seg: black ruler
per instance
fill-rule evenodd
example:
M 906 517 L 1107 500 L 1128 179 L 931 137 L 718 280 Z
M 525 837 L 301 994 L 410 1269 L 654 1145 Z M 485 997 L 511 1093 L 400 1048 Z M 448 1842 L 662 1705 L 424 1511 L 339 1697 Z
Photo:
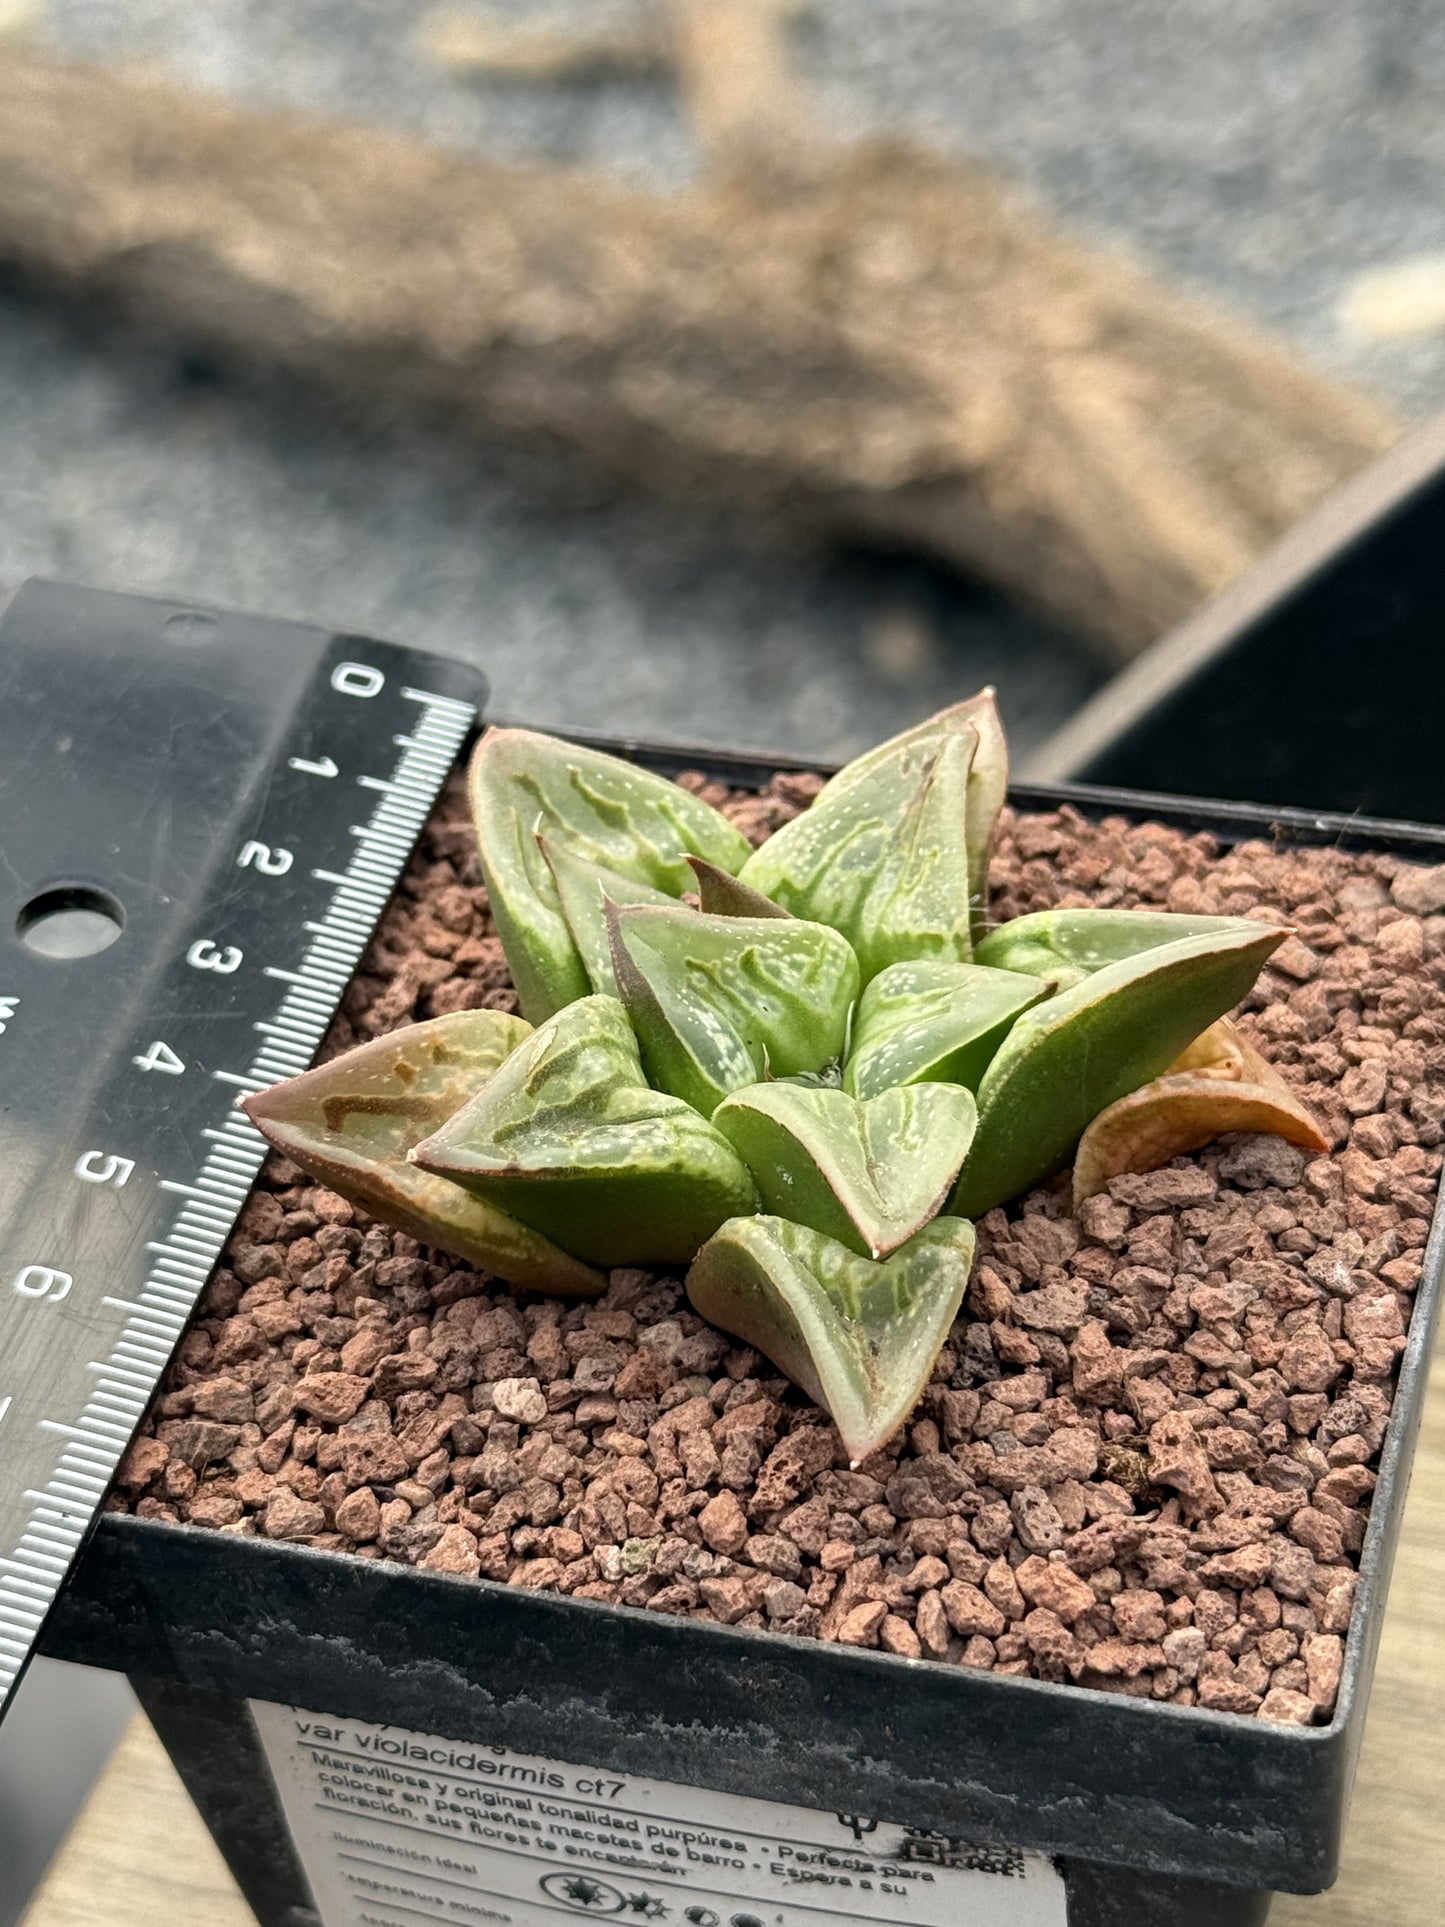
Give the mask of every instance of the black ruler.
M 266 1149 L 235 1100 L 308 1066 L 484 699 L 484 678 L 463 664 L 369 639 L 169 602 L 31 582 L 0 620 L 0 1714 L 255 1178 Z

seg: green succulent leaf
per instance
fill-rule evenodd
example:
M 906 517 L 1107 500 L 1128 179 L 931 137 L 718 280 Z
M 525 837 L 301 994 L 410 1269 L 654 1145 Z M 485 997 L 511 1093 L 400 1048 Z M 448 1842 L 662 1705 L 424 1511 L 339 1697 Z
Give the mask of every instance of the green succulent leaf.
M 1237 1003 L 1253 983 L 1265 960 L 1288 934 L 1285 930 L 1243 920 L 1225 920 L 1226 924 L 1113 962 L 1019 1016 L 978 1086 L 979 1128 L 947 1209 L 974 1218 L 1051 1174 L 1068 1159 L 1084 1129 L 1110 1104 L 1162 1073 L 1191 1040 Z
M 563 913 L 594 993 L 618 995 L 611 957 L 605 903 L 670 905 L 675 901 L 665 892 L 585 858 L 554 838 L 539 834 L 538 842 L 554 880 Z
M 518 1285 L 572 1297 L 597 1297 L 606 1287 L 606 1278 L 504 1212 L 408 1161 L 408 1153 L 476 1095 L 532 1028 L 522 1018 L 490 1009 L 433 1018 L 360 1046 L 314 1070 L 246 1098 L 242 1107 L 267 1140 L 321 1183 L 428 1245 L 446 1251 Z
M 869 773 L 898 749 L 942 734 L 975 735 L 976 743 L 969 770 L 966 829 L 974 941 L 981 937 L 985 926 L 988 868 L 998 817 L 1007 797 L 1009 762 L 1007 745 L 992 686 L 973 697 L 948 708 L 854 759 L 834 778 L 832 787 L 843 786 Z
M 962 1085 L 974 1091 L 1015 1018 L 1049 993 L 1036 976 L 937 959 L 892 965 L 867 985 L 856 1011 L 843 1088 L 858 1098 L 871 1098 L 890 1087 L 927 1081 Z
M 937 1218 L 881 1264 L 858 1256 L 838 1241 L 774 1215 L 733 1219 L 699 1253 L 686 1277 L 688 1295 L 700 1315 L 761 1351 L 833 1417 L 853 1463 L 863 1461 L 896 1431 L 916 1405 L 960 1305 L 973 1258 L 974 1227 L 956 1218 Z
M 471 761 L 469 785 L 481 865 L 496 923 L 524 1012 L 536 1023 L 590 990 L 587 969 L 564 912 L 553 874 L 536 839 L 539 830 L 583 858 L 676 899 L 693 886 L 687 855 L 700 854 L 726 871 L 737 871 L 751 854 L 748 842 L 717 810 L 667 779 L 606 754 L 525 729 L 489 729 Z
M 894 961 L 939 954 L 966 962 L 971 953 L 969 856 L 966 839 L 968 776 L 977 736 L 971 731 L 910 738 L 860 776 L 844 771 L 822 790 L 810 809 L 776 832 L 745 864 L 740 880 L 772 898 L 796 916 L 827 924 L 845 934 L 857 952 L 865 981 Z
M 697 880 L 700 908 L 705 914 L 721 916 L 785 919 L 792 914 L 758 891 L 743 883 L 736 877 L 701 858 L 691 857 L 689 862 Z
M 650 1081 L 709 1116 L 728 1093 L 766 1078 L 820 1072 L 846 1049 L 849 1014 L 859 988 L 858 963 L 847 941 L 831 928 L 800 920 L 709 916 L 683 908 L 625 907 L 609 910 L 613 960 L 620 993 L 634 1025 Z
M 981 964 L 1045 978 L 1057 988 L 1070 987 L 1099 970 L 1157 948 L 1192 937 L 1258 928 L 1247 919 L 1188 915 L 1149 910 L 1061 908 L 1026 915 L 997 927 L 978 944 L 974 959 Z
M 635 1038 L 622 1005 L 611 996 L 595 995 L 577 1001 L 548 1021 L 509 1056 L 479 1095 L 411 1152 L 415 1163 L 496 1205 L 582 1259 L 605 1266 L 686 1261 L 726 1218 L 756 1208 L 754 1183 L 732 1146 L 685 1102 L 647 1087 Z
M 976 1125 L 976 1106 L 970 1091 L 940 1082 L 888 1090 L 864 1103 L 840 1090 L 777 1082 L 752 1086 L 734 1093 L 714 1112 L 713 1124 L 729 1139 L 754 1176 L 764 1209 L 833 1238 L 864 1256 L 881 1259 L 917 1233 L 941 1208 L 963 1161 Z

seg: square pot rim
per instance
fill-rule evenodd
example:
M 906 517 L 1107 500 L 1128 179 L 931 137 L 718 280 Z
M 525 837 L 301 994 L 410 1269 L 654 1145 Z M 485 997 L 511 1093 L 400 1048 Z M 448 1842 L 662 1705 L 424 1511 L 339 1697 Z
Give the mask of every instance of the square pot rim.
M 1118 1726 L 1120 1740 L 1184 1741 L 1186 1763 L 1198 1745 L 1238 1756 L 1237 1770 L 1247 1763 L 1239 1824 L 1184 1817 L 1168 1843 L 1124 1843 L 1119 1825 L 1101 1832 L 1092 1814 L 1062 1829 L 1029 1824 L 1025 1807 L 1012 1827 L 985 1812 L 969 1812 L 966 1826 L 980 1838 L 1233 1884 L 1312 1892 L 1334 1880 L 1347 1793 L 1358 1749 L 1445 1273 L 1445 1206 L 1438 1195 L 1381 1456 L 1335 1710 L 1327 1725 L 1299 1727 L 1027 1677 L 999 1676 L 945 1664 L 538 1591 L 188 1526 L 107 1515 L 46 1628 L 42 1649 L 61 1657 L 148 1673 L 171 1671 L 200 1688 L 216 1676 L 211 1628 L 168 1619 L 169 1602 L 149 1590 L 143 1569 L 173 1567 L 182 1578 L 258 1554 L 277 1572 L 331 1575 L 348 1590 L 420 1585 L 436 1602 L 478 1602 L 500 1621 L 527 1607 L 557 1624 L 608 1628 L 620 1643 L 698 1646 L 706 1662 L 728 1667 L 726 1655 L 771 1669 L 786 1656 L 800 1674 L 817 1669 L 842 1693 L 850 1682 L 924 1684 L 931 1699 L 960 1702 L 960 1711 L 1067 1712 L 1083 1726 Z M 1445 828 L 1071 784 L 1009 786 L 1009 803 L 1028 810 L 1072 806 L 1088 817 L 1115 814 L 1211 831 L 1227 843 L 1265 835 L 1289 847 L 1324 843 L 1424 860 L 1445 860 Z M 836 765 L 793 754 L 662 743 L 560 728 L 551 732 L 668 770 L 692 767 L 747 784 L 786 768 L 829 774 Z M 265 1651 L 243 1658 L 233 1640 L 223 1691 L 267 1698 Z M 1260 1829 L 1249 1821 L 1249 1796 L 1277 1783 L 1281 1814 L 1294 1809 L 1296 1830 Z M 889 1819 L 887 1794 L 874 1787 L 870 1811 Z M 122 1617 L 111 1611 L 105 1593 L 120 1578 Z M 333 1705 L 315 1710 L 371 1719 L 376 1714 Z M 388 1675 L 378 1653 L 376 1679 L 384 1700 Z M 321 1627 L 297 1640 L 300 1648 L 327 1635 Z M 444 1709 L 424 1730 L 445 1732 Z

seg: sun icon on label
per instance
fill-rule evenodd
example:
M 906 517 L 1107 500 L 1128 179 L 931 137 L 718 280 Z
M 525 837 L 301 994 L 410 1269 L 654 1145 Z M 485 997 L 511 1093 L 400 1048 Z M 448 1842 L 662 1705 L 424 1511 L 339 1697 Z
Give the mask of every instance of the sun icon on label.
M 539 1885 L 549 1898 L 560 1901 L 581 1913 L 603 1916 L 621 1913 L 627 1906 L 627 1900 L 616 1888 L 587 1874 L 559 1873 L 543 1877 Z

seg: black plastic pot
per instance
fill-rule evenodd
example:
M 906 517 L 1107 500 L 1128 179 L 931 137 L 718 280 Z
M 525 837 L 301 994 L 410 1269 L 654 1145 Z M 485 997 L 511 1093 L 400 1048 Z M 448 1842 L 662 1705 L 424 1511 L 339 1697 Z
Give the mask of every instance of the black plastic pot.
M 1443 1221 L 1437 1212 L 1381 1465 L 1337 1710 L 1328 1727 L 1296 1728 L 689 1620 L 121 1516 L 105 1516 L 45 1632 L 45 1652 L 128 1673 L 264 1927 L 299 1927 L 317 1920 L 244 1701 L 252 1697 L 823 1810 L 857 1814 L 1055 1856 L 1067 1881 L 1069 1927 L 1241 1927 L 1264 1921 L 1272 1890 L 1312 1893 L 1333 1882 L 1441 1295 Z M 1388 851 L 1430 862 L 1445 859 L 1445 831 L 1105 790 L 1020 788 L 1012 800 L 1027 809 L 1071 802 L 1090 815 L 1116 811 L 1217 834 Z M 701 766 L 735 783 L 757 782 L 785 759 L 589 739 L 665 770 Z
M 1445 414 L 1414 431 L 1287 534 L 1242 578 L 1163 638 L 1093 698 L 1031 758 L 1030 775 L 1273 803 L 1296 798 L 1329 810 L 1445 823 L 1445 771 L 1439 750 L 1445 700 Z

